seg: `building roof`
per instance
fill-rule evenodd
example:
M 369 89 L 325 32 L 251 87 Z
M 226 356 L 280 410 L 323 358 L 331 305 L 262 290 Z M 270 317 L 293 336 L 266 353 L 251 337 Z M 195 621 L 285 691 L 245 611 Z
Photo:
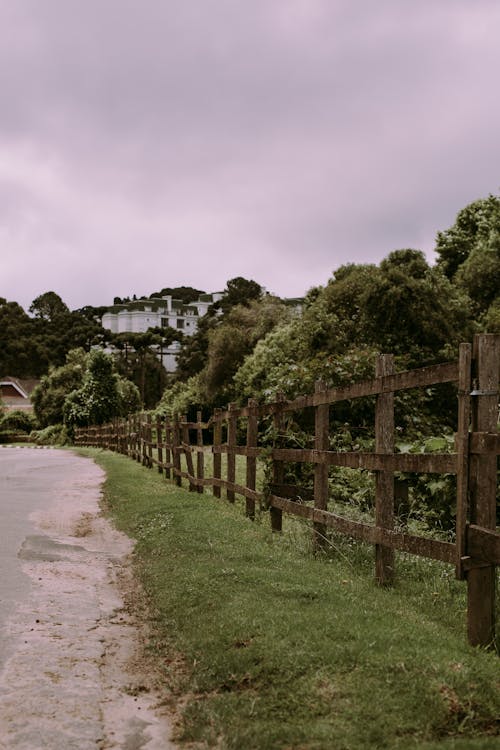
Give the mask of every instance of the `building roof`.
M 5 386 L 13 386 L 15 390 L 19 393 L 19 396 L 28 399 L 36 386 L 40 383 L 40 379 L 31 378 L 23 379 L 10 376 L 6 376 L 1 378 L 0 379 L 0 387 Z
M 33 407 L 30 398 L 32 392 L 36 386 L 40 381 L 34 378 L 24 379 L 8 376 L 0 378 L 0 394 L 3 406 L 9 411 L 21 409 L 23 411 L 32 411 Z

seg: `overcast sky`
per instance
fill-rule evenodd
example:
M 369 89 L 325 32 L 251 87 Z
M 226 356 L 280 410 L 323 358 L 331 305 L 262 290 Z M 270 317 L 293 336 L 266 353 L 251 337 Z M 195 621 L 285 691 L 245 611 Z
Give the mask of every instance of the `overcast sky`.
M 190 285 L 212 292 L 223 288 L 227 280 L 239 275 L 254 279 L 279 296 L 302 296 L 312 285 L 325 284 L 335 268 L 346 262 L 378 262 L 397 247 L 421 248 L 431 261 L 436 232 L 452 225 L 459 210 L 475 199 L 498 193 L 500 184 L 500 1 L 494 0 L 150 0 L 0 0 L 0 295 L 26 307 L 39 293 L 55 290 L 70 307 L 112 304 L 114 296 L 149 294 L 167 286 Z

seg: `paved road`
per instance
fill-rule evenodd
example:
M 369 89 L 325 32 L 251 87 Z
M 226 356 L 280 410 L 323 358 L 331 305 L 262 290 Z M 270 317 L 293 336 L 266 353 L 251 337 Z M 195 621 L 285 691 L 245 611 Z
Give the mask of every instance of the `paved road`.
M 2 629 L 7 619 L 17 605 L 29 599 L 31 590 L 31 580 L 22 570 L 22 561 L 18 555 L 25 538 L 39 533 L 32 515 L 37 511 L 46 508 L 61 485 L 71 483 L 71 477 L 75 475 L 80 458 L 68 452 L 41 449 L 17 448 L 0 448 L 0 569 L 2 573 L 0 577 L 0 629 Z M 12 647 L 12 640 L 4 636 L 0 641 L 0 669 Z
M 126 607 L 124 592 L 133 593 L 136 586 L 128 561 L 133 542 L 107 522 L 99 511 L 100 487 L 105 474 L 93 461 L 62 450 L 0 447 L 0 562 L 2 566 L 0 580 L 0 750 L 164 750 L 174 747 L 170 742 L 171 726 L 166 715 L 158 710 L 159 697 L 150 678 L 147 664 L 142 665 L 141 627 L 132 610 Z

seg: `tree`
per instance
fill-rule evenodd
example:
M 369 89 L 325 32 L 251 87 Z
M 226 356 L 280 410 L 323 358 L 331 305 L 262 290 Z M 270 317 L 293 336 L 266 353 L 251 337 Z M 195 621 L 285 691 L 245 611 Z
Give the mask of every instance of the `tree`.
M 243 277 L 237 277 L 228 280 L 221 300 L 216 304 L 223 312 L 227 312 L 232 307 L 238 305 L 249 306 L 251 302 L 260 299 L 263 293 L 263 288 L 256 282 L 252 280 L 248 280 Z
M 189 286 L 181 286 L 172 288 L 168 287 L 161 290 L 161 291 L 152 293 L 149 297 L 159 297 L 170 296 L 174 299 L 182 301 L 185 305 L 198 299 L 200 295 L 205 294 L 205 292 Z
M 407 366 L 416 366 L 433 363 L 456 352 L 459 342 L 469 338 L 471 333 L 471 312 L 468 297 L 445 277 L 439 268 L 431 268 L 427 263 L 423 254 L 417 250 L 397 250 L 384 259 L 366 287 L 360 299 L 362 313 L 359 328 L 363 341 L 384 351 L 391 352 L 404 358 Z
M 4 298 L 0 298 L 0 374 L 21 377 L 38 377 L 46 372 L 48 367 L 48 353 L 43 341 L 37 334 L 34 322 L 17 302 L 9 302 Z
M 190 377 L 202 371 L 207 362 L 209 335 L 210 331 L 216 327 L 220 321 L 217 315 L 217 311 L 212 304 L 208 309 L 207 313 L 199 319 L 197 329 L 194 334 L 187 336 L 183 339 L 181 349 L 177 357 L 177 370 L 175 374 L 175 379 L 184 382 Z
M 206 366 L 200 375 L 200 381 L 209 401 L 213 401 L 221 405 L 234 397 L 233 377 L 246 356 L 252 352 L 258 340 L 262 338 L 278 324 L 290 318 L 290 310 L 277 298 L 269 296 L 261 300 L 251 300 L 245 305 L 234 305 L 217 326 L 210 331 Z
M 87 372 L 86 370 L 81 387 L 71 392 L 64 401 L 64 421 L 70 427 L 89 425 L 106 423 L 121 413 L 121 403 L 117 380 L 113 368 L 113 362 L 110 356 L 99 350 L 95 350 L 89 355 Z
M 69 312 L 69 309 L 59 296 L 53 290 L 42 294 L 33 300 L 29 308 L 29 312 L 33 313 L 35 317 L 45 321 L 54 322 L 57 318 L 62 316 Z
M 437 235 L 436 250 L 438 257 L 438 265 L 447 277 L 468 293 L 474 303 L 476 313 L 484 313 L 499 294 L 498 281 L 500 277 L 500 198 L 489 194 L 488 198 L 478 200 L 468 205 L 459 212 L 453 226 Z
M 52 368 L 49 373 L 42 378 L 40 383 L 34 390 L 31 396 L 35 414 L 39 427 L 44 428 L 50 425 L 63 423 L 63 412 L 65 400 L 69 394 L 81 386 L 87 366 L 88 356 L 83 349 L 76 349 L 69 352 L 66 357 L 66 363 L 61 366 Z
M 186 337 L 182 343 L 182 347 L 177 358 L 177 366 L 176 379 L 184 381 L 200 372 L 207 366 L 209 345 L 209 339 L 215 329 L 220 326 L 233 307 L 240 305 L 247 307 L 257 300 L 262 298 L 263 289 L 257 282 L 240 277 L 227 281 L 222 299 L 210 306 L 206 314 L 199 319 L 197 330 L 193 335 Z
M 168 376 L 162 364 L 158 359 L 157 353 L 152 347 L 159 347 L 166 346 L 181 335 L 172 328 L 150 330 L 144 333 L 123 333 L 112 335 L 110 342 L 118 352 L 115 358 L 116 367 L 119 373 L 137 385 L 142 402 L 146 408 L 154 408 L 160 399 L 167 382 Z

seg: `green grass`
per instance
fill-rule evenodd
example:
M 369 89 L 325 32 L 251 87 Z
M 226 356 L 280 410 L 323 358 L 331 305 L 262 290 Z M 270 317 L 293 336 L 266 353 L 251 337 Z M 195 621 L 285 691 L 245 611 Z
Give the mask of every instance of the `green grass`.
M 317 559 L 309 553 L 310 530 L 297 519 L 285 518 L 283 535 L 271 535 L 265 512 L 253 523 L 245 519 L 241 502 L 232 506 L 207 494 L 188 493 L 129 459 L 106 452 L 87 450 L 106 469 L 105 503 L 117 526 L 136 539 L 135 564 L 149 601 L 152 635 L 147 648 L 154 655 L 165 690 L 182 706 L 176 739 L 198 748 L 344 750 L 371 748 L 476 749 L 500 747 L 500 665 L 497 655 L 468 647 L 465 637 L 465 584 L 455 581 L 449 566 L 399 555 L 397 582 L 393 589 L 378 589 L 373 582 L 373 550 L 337 536 L 332 538 L 331 552 Z

